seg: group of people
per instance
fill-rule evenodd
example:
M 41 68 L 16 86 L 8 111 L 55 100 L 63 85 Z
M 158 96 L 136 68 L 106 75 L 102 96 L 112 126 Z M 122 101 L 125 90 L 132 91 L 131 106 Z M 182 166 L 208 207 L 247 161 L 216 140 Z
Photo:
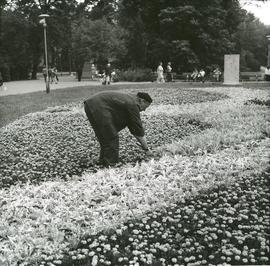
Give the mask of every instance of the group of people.
M 110 85 L 110 84 L 112 81 L 113 72 L 112 70 L 111 65 L 112 64 L 108 63 L 107 64 L 104 71 L 103 70 L 102 79 L 102 84 L 105 85 Z
M 49 83 L 53 83 L 57 84 L 59 82 L 58 73 L 56 66 L 52 67 L 49 67 L 48 70 L 48 75 Z M 44 77 L 45 83 L 47 80 L 47 71 L 46 66 L 43 66 L 42 72 Z
M 115 71 L 112 70 L 111 63 L 107 63 L 105 69 L 99 74 L 97 69 L 94 63 L 93 65 L 92 63 L 91 68 L 91 78 L 93 81 L 96 77 L 101 78 L 101 81 L 102 85 L 110 85 L 111 82 L 113 82 L 113 78 L 115 75 Z
M 187 81 L 197 81 L 202 82 L 204 83 L 206 79 L 206 73 L 204 69 L 202 67 L 198 72 L 198 70 L 196 67 L 191 74 L 187 74 Z M 212 78 L 213 76 L 214 81 L 219 82 L 222 73 L 219 67 L 217 67 L 211 72 Z
M 164 71 L 163 64 L 164 63 L 160 62 L 157 68 L 157 83 L 163 83 L 165 82 Z M 166 82 L 170 82 L 173 81 L 172 69 L 171 62 L 168 62 L 167 66 L 166 67 Z
M 205 81 L 205 77 L 206 73 L 202 67 L 199 71 L 197 70 L 199 69 L 195 68 L 190 76 L 191 80 L 194 81 L 200 81 L 204 83 Z

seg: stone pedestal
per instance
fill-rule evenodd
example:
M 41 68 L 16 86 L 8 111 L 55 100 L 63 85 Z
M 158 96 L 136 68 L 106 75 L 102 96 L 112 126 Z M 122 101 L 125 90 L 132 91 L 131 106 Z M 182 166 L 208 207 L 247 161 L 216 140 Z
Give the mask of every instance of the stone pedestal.
M 239 85 L 239 73 L 240 59 L 240 55 L 238 54 L 232 54 L 228 55 L 224 55 L 224 85 Z
M 91 77 L 91 65 L 93 65 L 89 62 L 85 62 L 83 68 L 82 77 L 80 78 L 85 79 L 90 79 Z

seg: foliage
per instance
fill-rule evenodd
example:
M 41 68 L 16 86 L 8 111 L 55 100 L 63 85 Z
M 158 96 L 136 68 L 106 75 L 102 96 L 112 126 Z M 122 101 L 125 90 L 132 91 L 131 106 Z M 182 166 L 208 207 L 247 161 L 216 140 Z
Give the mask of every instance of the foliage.
M 28 30 L 30 25 L 22 14 L 15 12 L 5 11 L 2 15 L 2 21 L 5 26 L 5 29 L 2 33 L 1 54 L 6 55 L 1 58 L 2 61 L 1 68 L 5 80 L 11 80 L 25 79 L 28 75 L 28 71 L 30 70 L 31 62 L 31 56 L 29 44 L 28 39 Z
M 125 54 L 125 45 L 123 39 L 124 33 L 121 28 L 115 25 L 108 23 L 106 19 L 95 20 L 95 21 L 85 18 L 76 21 L 72 26 L 72 41 L 73 55 L 74 59 L 81 68 L 85 61 L 95 61 L 99 66 L 101 65 L 105 66 L 106 62 L 111 61 L 116 61 L 122 58 Z
M 28 25 L 24 29 L 29 48 L 29 56 L 25 56 L 24 60 L 31 61 L 26 71 L 28 76 L 28 71 L 32 70 L 32 78 L 35 79 L 38 68 L 43 60 L 41 59 L 44 55 L 43 31 L 42 27 L 39 23 L 39 14 L 46 13 L 50 15 L 50 17 L 47 21 L 47 43 L 49 58 L 49 62 L 51 65 L 55 65 L 59 68 L 63 65 L 65 69 L 70 69 L 72 63 L 71 60 L 70 50 L 71 46 L 71 20 L 73 20 L 80 15 L 80 13 L 85 12 L 82 6 L 86 9 L 91 2 L 87 0 L 79 4 L 75 1 L 71 0 L 65 1 L 58 0 L 52 1 L 51 0 L 41 1 L 29 0 L 31 1 L 17 0 L 10 2 L 8 1 L 6 9 L 14 11 L 28 21 Z M 21 31 L 15 24 L 14 31 Z M 6 43 L 12 42 L 7 38 Z M 13 62 L 8 62 L 9 66 L 13 64 Z M 5 35 L 6 28 L 3 29 Z M 28 78 L 25 76 L 21 78 Z
M 119 80 L 124 81 L 138 82 L 143 81 L 154 81 L 155 79 L 154 74 L 153 74 L 151 69 L 145 69 L 139 68 L 137 69 L 129 69 L 121 71 L 117 71 L 116 73 Z
M 44 52 L 43 35 L 38 16 L 42 13 L 47 13 L 51 16 L 47 21 L 49 63 L 65 70 L 81 70 L 85 60 L 95 60 L 102 69 L 106 60 L 112 60 L 120 68 L 148 68 L 155 69 L 159 61 L 167 62 L 171 60 L 174 72 L 186 72 L 192 71 L 194 67 L 202 67 L 211 69 L 215 65 L 222 67 L 224 54 L 231 53 L 241 53 L 241 70 L 251 70 L 256 71 L 260 65 L 264 65 L 266 61 L 266 48 L 267 43 L 265 35 L 269 30 L 265 25 L 259 23 L 250 15 L 239 7 L 238 1 L 230 0 L 218 0 L 202 2 L 197 0 L 163 1 L 93 0 L 76 1 L 72 0 L 64 1 L 58 0 L 34 1 L 16 0 L 14 1 L 1 1 L 0 10 L 0 29 L 1 47 L 3 38 L 11 31 L 24 33 L 21 44 L 28 47 L 29 52 L 25 53 L 16 49 L 12 52 L 5 47 L 12 47 L 14 43 L 12 39 L 4 39 L 5 46 L 1 48 L 0 57 L 1 69 L 5 79 L 27 78 L 28 72 L 32 71 L 32 78 L 36 78 L 36 74 L 40 69 Z M 12 23 L 9 28 L 1 26 L 4 20 L 12 20 L 12 11 L 26 21 L 22 24 Z M 25 63 L 15 64 L 11 57 L 20 57 Z M 14 77 L 14 72 L 21 72 L 18 77 Z M 86 30 L 89 25 L 91 31 Z
M 148 213 L 141 219 L 131 219 L 114 230 L 106 230 L 96 235 L 86 237 L 80 241 L 78 248 L 70 251 L 61 259 L 64 264 L 91 262 L 97 261 L 97 265 L 126 265 L 130 263 L 141 265 L 171 265 L 170 263 L 179 263 L 176 265 L 184 265 L 188 263 L 194 265 L 217 265 L 225 263 L 247 265 L 264 264 L 269 262 L 269 241 L 267 237 L 269 226 L 267 222 L 268 218 L 269 188 L 268 189 L 269 173 L 265 172 L 254 176 L 241 176 L 232 186 L 219 185 L 207 191 L 200 191 L 199 195 L 184 199 L 163 209 Z M 44 265 L 50 265 L 50 262 L 44 260 Z
M 14 185 L 8 189 L 0 189 L 0 227 L 2 239 L 0 244 L 2 252 L 0 259 L 3 263 L 32 265 L 41 260 L 47 265 L 58 264 L 67 253 L 73 261 L 80 261 L 86 258 L 102 255 L 103 248 L 107 249 L 106 236 L 118 232 L 116 237 L 125 244 L 129 241 L 125 236 L 138 238 L 139 222 L 148 225 L 142 238 L 149 239 L 167 239 L 170 246 L 161 245 L 156 247 L 166 259 L 171 259 L 170 254 L 174 244 L 181 243 L 185 256 L 189 249 L 199 247 L 206 248 L 206 252 L 201 255 L 217 255 L 207 258 L 211 261 L 222 259 L 220 255 L 224 250 L 229 258 L 232 251 L 241 252 L 240 259 L 245 258 L 246 244 L 249 248 L 249 240 L 260 245 L 255 248 L 255 253 L 265 261 L 265 257 L 261 252 L 269 252 L 265 231 L 269 226 L 266 219 L 260 219 L 266 215 L 269 188 L 258 174 L 269 165 L 269 148 L 263 130 L 269 130 L 268 108 L 254 104 L 244 105 L 247 100 L 257 98 L 263 100 L 268 96 L 267 91 L 237 88 L 203 88 L 204 93 L 225 93 L 230 97 L 217 101 L 192 103 L 192 98 L 198 94 L 198 90 L 189 90 L 193 95 L 186 104 L 155 104 L 147 110 L 146 117 L 152 117 L 156 123 L 153 127 L 157 130 L 161 127 L 170 127 L 172 118 L 191 117 L 203 123 L 211 123 L 212 127 L 175 140 L 169 145 L 161 146 L 158 150 L 161 157 L 133 165 L 128 164 L 108 169 L 97 169 L 96 173 L 87 172 L 81 176 L 75 176 L 64 181 L 56 178 L 37 184 L 31 183 Z M 58 122 L 60 138 L 62 132 L 69 132 L 59 149 L 73 142 L 69 141 L 84 127 L 89 128 L 87 124 L 82 124 L 70 131 L 70 124 L 76 123 L 74 117 L 82 117 L 80 109 L 75 108 L 69 112 L 70 105 L 27 116 L 4 129 L 12 133 L 24 127 L 24 134 L 14 137 L 28 143 L 29 150 L 35 146 L 34 138 L 41 143 L 52 144 L 51 155 L 58 152 L 52 140 L 47 142 L 39 135 L 32 132 L 29 122 L 35 117 L 39 117 L 40 131 L 47 124 L 56 123 L 54 119 L 47 123 L 47 118 L 58 117 L 68 121 L 64 130 Z M 158 99 L 170 97 L 172 91 L 175 97 L 179 93 L 179 103 L 182 99 L 181 90 L 160 90 L 156 93 Z M 169 128 L 163 136 L 163 130 L 153 135 L 163 137 L 168 144 L 171 140 L 170 132 L 174 134 L 174 128 Z M 43 146 L 30 156 L 23 156 L 25 164 L 34 158 L 38 159 L 38 155 Z M 162 218 L 167 219 L 162 222 L 168 231 L 159 233 L 160 226 L 156 226 Z M 133 156 L 132 151 L 137 152 L 135 146 L 133 150 L 123 151 L 126 158 Z M 10 161 L 16 160 L 18 151 L 14 148 L 14 153 L 9 156 Z M 127 250 L 131 261 L 135 256 L 132 248 Z M 77 247 L 78 243 L 85 245 L 78 249 L 70 250 L 70 247 Z M 67 164 L 70 158 L 64 157 L 60 163 Z M 179 229 L 179 235 L 172 234 L 176 225 Z M 111 251 L 123 251 L 120 245 Z M 131 241 L 134 248 L 141 242 Z M 101 234 L 96 234 L 105 229 L 109 229 Z M 53 134 L 53 130 L 47 130 L 48 134 Z M 116 252 L 111 259 L 118 258 Z M 198 216 L 199 220 L 194 219 L 194 214 Z M 191 234 L 197 237 L 190 240 Z M 190 229 L 199 229 L 196 233 Z M 91 233 L 91 237 L 82 239 Z M 148 254 L 157 254 L 150 250 Z M 151 223 L 146 222 L 150 216 Z M 88 152 L 92 149 L 88 145 Z M 97 248 L 96 243 L 102 245 Z
M 224 53 L 233 52 L 234 44 L 231 35 L 235 32 L 237 24 L 239 24 L 239 6 L 233 1 L 226 1 L 226 4 L 221 1 L 209 1 L 203 4 L 198 1 L 180 1 L 176 2 L 172 1 L 164 1 L 158 4 L 154 1 L 141 1 L 133 2 L 122 0 L 120 7 L 120 23 L 131 33 L 130 44 L 134 49 L 128 49 L 131 60 L 136 62 L 139 53 L 139 61 L 142 56 L 147 66 L 152 67 L 156 65 L 160 60 L 167 61 L 172 61 L 176 69 L 188 70 L 199 64 L 204 66 L 212 64 L 222 63 Z M 134 43 L 134 39 L 140 40 Z M 140 29 L 141 33 L 137 33 Z
M 254 103 L 252 104 L 264 105 L 270 107 L 270 99 L 265 100 L 261 100 L 256 98 L 254 99 L 249 100 L 244 104 L 250 104 Z
M 237 50 L 238 50 L 241 56 L 240 60 L 241 62 L 240 66 L 242 71 L 258 71 L 262 65 L 265 66 L 267 59 L 266 61 L 267 40 L 265 36 L 267 35 L 267 28 L 257 19 L 251 14 L 246 14 L 243 20 L 239 26 L 237 32 L 235 36 L 237 46 Z
M 247 46 L 250 44 L 246 51 L 252 57 L 257 59 L 257 62 L 265 63 L 265 55 L 257 57 L 258 51 L 264 51 L 257 46 L 263 47 L 266 43 L 265 39 L 260 45 L 251 37 L 248 42 L 243 38 L 238 39 L 241 33 L 237 26 L 244 21 L 247 15 L 245 11 L 241 9 L 237 1 L 219 1 L 221 0 L 203 2 L 197 1 L 163 1 L 157 4 L 156 1 L 132 1 L 122 0 L 119 9 L 120 9 L 119 22 L 128 32 L 129 36 L 128 43 L 128 53 L 127 58 L 131 66 L 147 66 L 153 69 L 160 60 L 164 62 L 172 61 L 174 70 L 178 72 L 190 71 L 195 67 L 207 67 L 211 68 L 215 65 L 223 66 L 223 62 L 224 54 L 233 53 L 240 53 L 239 42 L 244 42 Z M 263 40 L 265 36 L 262 29 L 266 30 L 265 26 L 261 25 L 254 35 Z M 258 70 L 253 61 L 247 64 L 249 65 L 253 64 L 252 68 Z M 248 35 L 249 29 L 245 29 L 242 33 Z M 247 63 L 243 61 L 243 69 Z
M 39 181 L 50 178 L 60 178 L 64 179 L 74 175 L 80 174 L 87 169 L 93 171 L 96 166 L 95 164 L 98 159 L 98 144 L 94 137 L 94 133 L 89 126 L 89 124 L 82 112 L 82 108 L 81 103 L 71 105 L 64 108 L 51 108 L 44 112 L 39 112 L 35 114 L 30 114 L 23 119 L 21 119 L 11 127 L 1 130 L 0 145 L 2 146 L 1 163 L 0 186 L 9 186 L 17 182 L 25 182 L 29 179 Z M 144 114 L 143 119 L 149 139 L 149 143 L 152 147 L 156 147 L 166 143 L 163 133 L 172 140 L 180 138 L 191 133 L 194 133 L 209 127 L 210 125 L 191 120 L 190 117 L 172 117 L 166 118 L 165 116 L 152 114 L 150 117 Z M 198 91 L 193 91 L 181 90 L 181 98 L 177 89 L 168 89 L 165 104 L 191 103 L 209 100 L 215 100 L 224 98 L 219 94 L 211 94 Z M 143 154 L 141 156 L 139 148 L 134 141 L 130 141 L 129 135 L 126 131 L 122 136 L 121 153 L 125 153 L 130 150 L 134 150 L 134 152 L 122 158 L 123 163 L 129 163 L 144 159 Z M 161 89 L 157 90 L 151 94 L 156 100 L 156 104 L 163 102 L 164 94 Z M 167 125 L 163 130 L 160 129 L 159 124 Z M 10 161 L 10 155 L 15 157 Z M 174 101 L 177 95 L 178 102 Z M 93 148 L 88 152 L 90 146 Z M 166 119 L 168 122 L 161 122 Z M 32 144 L 29 147 L 29 140 Z M 25 161 L 25 157 L 30 159 Z M 174 97 L 170 97 L 173 93 Z M 23 156 L 17 156 L 19 154 Z
M 115 22 L 117 14 L 116 11 L 117 1 L 115 0 L 101 0 L 97 1 L 94 2 L 96 2 L 91 9 L 91 11 L 89 14 L 89 18 L 92 20 L 97 20 L 104 19 L 104 18 L 111 24 L 113 24 Z

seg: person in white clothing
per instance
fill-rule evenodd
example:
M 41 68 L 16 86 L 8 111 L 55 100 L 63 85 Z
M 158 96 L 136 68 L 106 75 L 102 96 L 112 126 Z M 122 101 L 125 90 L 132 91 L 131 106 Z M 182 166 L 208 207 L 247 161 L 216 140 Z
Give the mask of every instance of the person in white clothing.
M 200 81 L 204 83 L 205 81 L 205 72 L 202 68 L 199 72 L 198 77 Z
M 158 67 L 157 70 L 157 83 L 163 83 L 165 82 L 164 77 L 164 73 L 163 75 L 164 70 L 162 66 L 163 65 L 162 62 L 160 62 Z
M 222 73 L 221 72 L 218 66 L 217 68 L 215 68 L 213 72 L 213 76 L 215 80 L 215 81 L 219 82 L 220 81 L 220 77 Z

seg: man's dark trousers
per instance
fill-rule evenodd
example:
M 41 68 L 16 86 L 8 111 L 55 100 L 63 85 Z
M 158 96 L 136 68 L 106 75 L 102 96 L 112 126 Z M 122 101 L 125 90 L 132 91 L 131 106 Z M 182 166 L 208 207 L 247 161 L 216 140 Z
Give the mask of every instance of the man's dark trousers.
M 91 125 L 100 144 L 100 152 L 99 163 L 105 166 L 105 167 L 112 166 L 117 163 L 119 162 L 119 139 L 118 135 L 114 138 L 109 140 L 107 136 L 106 138 L 106 132 L 102 132 L 102 131 L 94 116 L 91 111 L 91 110 L 85 102 L 84 104 L 84 109 L 88 119 Z

